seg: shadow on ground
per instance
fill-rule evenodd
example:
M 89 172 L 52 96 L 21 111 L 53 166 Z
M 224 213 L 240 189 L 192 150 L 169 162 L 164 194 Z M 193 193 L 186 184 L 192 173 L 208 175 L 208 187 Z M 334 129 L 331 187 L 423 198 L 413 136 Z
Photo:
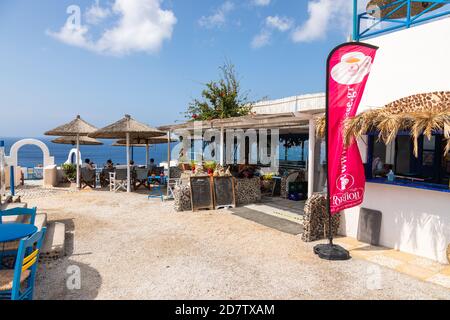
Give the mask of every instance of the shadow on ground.
M 65 257 L 55 261 L 40 264 L 36 281 L 35 298 L 39 300 L 90 300 L 95 299 L 98 295 L 99 290 L 102 284 L 102 278 L 99 272 L 89 265 L 73 260 L 76 256 L 92 254 L 90 253 L 74 254 L 74 236 L 75 224 L 74 219 L 65 219 L 61 220 L 52 220 L 56 222 L 64 223 L 66 228 L 65 241 Z
M 243 207 L 240 207 L 229 210 L 233 213 L 232 214 L 240 217 L 277 230 L 286 233 L 294 235 L 298 235 L 303 233 L 303 228 L 300 224 L 284 219 L 262 213 L 258 211 Z

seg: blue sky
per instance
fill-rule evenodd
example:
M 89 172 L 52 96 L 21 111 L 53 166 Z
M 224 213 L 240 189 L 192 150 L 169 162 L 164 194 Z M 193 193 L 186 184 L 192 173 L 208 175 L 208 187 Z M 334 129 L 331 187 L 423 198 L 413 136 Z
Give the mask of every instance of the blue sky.
M 349 0 L 168 0 L 39 0 L 1 0 L 0 5 L 0 103 L 1 114 L 0 136 L 41 136 L 44 131 L 71 120 L 77 113 L 95 125 L 101 127 L 117 120 L 127 113 L 141 121 L 154 126 L 172 123 L 183 118 L 182 114 L 191 100 L 200 95 L 202 84 L 218 77 L 218 68 L 226 59 L 235 64 L 245 89 L 250 91 L 250 99 L 257 100 L 264 97 L 279 98 L 298 94 L 324 91 L 324 68 L 327 54 L 336 45 L 345 41 L 350 29 L 351 20 Z M 78 6 L 80 10 L 79 22 L 73 7 L 66 13 L 70 5 Z

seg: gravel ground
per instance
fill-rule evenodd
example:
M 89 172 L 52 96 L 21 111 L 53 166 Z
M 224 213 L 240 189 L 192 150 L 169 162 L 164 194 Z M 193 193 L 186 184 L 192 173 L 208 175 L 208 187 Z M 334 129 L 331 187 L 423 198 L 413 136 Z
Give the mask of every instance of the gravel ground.
M 67 257 L 50 265 L 41 267 L 37 280 L 35 298 L 40 299 L 450 299 L 450 291 L 442 287 L 423 282 L 366 261 L 354 259 L 346 262 L 331 262 L 319 260 L 312 252 L 313 244 L 304 244 L 299 237 L 278 231 L 234 215 L 227 211 L 212 211 L 197 213 L 174 213 L 171 201 L 163 204 L 157 200 L 148 200 L 145 195 L 120 193 L 116 194 L 104 191 L 83 192 L 62 194 L 39 199 L 25 199 L 29 204 L 47 212 L 50 220 L 65 221 L 67 228 Z M 66 287 L 74 277 L 67 273 L 79 269 L 81 277 L 81 288 L 71 290 Z

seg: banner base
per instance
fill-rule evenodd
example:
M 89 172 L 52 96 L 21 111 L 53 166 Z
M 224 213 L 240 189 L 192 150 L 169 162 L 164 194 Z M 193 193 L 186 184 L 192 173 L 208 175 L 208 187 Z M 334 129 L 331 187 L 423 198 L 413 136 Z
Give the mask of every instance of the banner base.
M 350 260 L 351 258 L 349 252 L 342 247 L 340 246 L 329 243 L 330 244 L 321 244 L 314 247 L 314 253 L 320 257 L 321 259 L 333 261 L 341 261 Z

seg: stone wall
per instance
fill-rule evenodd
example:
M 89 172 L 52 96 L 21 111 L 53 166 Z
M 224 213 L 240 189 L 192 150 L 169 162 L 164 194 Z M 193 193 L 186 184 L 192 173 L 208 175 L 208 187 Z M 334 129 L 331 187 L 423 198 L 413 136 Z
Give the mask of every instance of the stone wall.
M 249 178 L 235 179 L 235 185 L 236 199 L 237 205 L 246 205 L 255 203 L 261 201 L 261 196 L 262 198 L 261 192 L 260 179 L 258 176 L 253 178 Z
M 176 186 L 174 190 L 174 209 L 178 212 L 188 211 L 192 210 L 191 201 L 190 189 L 190 185 L 188 184 L 184 184 L 182 185 Z
M 258 177 L 255 177 L 251 179 L 244 178 L 242 179 L 235 179 L 235 185 L 236 201 L 237 205 L 245 205 L 255 203 L 261 201 L 261 197 L 260 180 Z M 174 192 L 174 208 L 177 212 L 188 211 L 192 210 L 191 204 L 190 189 L 190 185 L 186 183 L 175 187 Z

